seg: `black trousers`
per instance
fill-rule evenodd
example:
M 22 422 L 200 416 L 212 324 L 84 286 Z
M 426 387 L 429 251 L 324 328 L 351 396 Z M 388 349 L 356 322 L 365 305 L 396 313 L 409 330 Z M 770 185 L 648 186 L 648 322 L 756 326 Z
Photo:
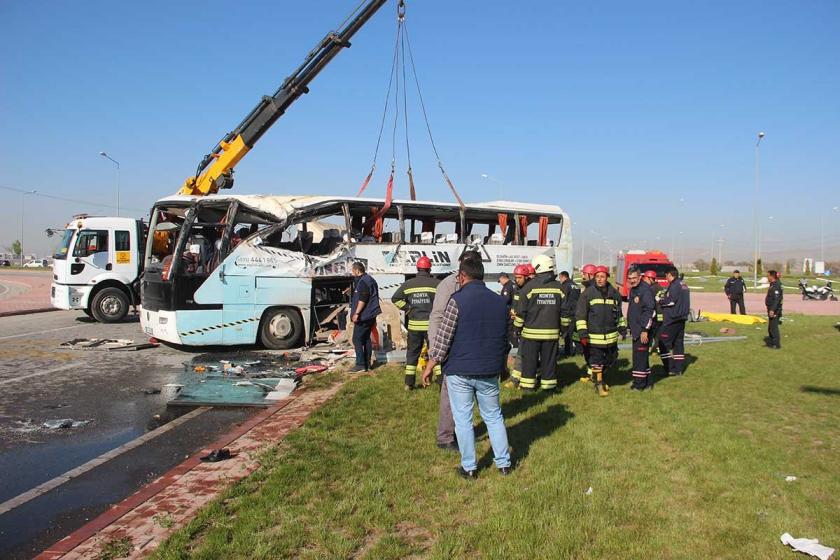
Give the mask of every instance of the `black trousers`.
M 736 305 L 740 310 L 740 314 L 745 315 L 745 307 L 744 294 L 730 296 L 730 314 L 736 314 Z
M 417 365 L 421 354 L 424 343 L 428 343 L 428 331 L 415 331 L 409 330 L 407 337 L 406 359 L 405 370 L 405 384 L 410 387 L 414 387 L 416 382 Z
M 680 321 L 672 324 L 662 326 L 659 334 L 661 343 L 667 351 L 663 358 L 663 363 L 665 363 L 665 357 L 668 356 L 668 373 L 675 375 L 682 375 L 684 368 L 684 362 L 685 358 L 684 351 L 684 342 L 685 322 Z
M 614 344 L 609 346 L 597 346 L 589 345 L 589 365 L 592 370 L 596 383 L 598 378 L 598 373 L 603 373 L 606 369 L 615 364 L 618 356 L 618 345 Z
M 539 368 L 541 374 L 541 389 L 553 389 L 557 388 L 556 365 L 559 344 L 558 340 L 531 340 L 522 338 L 520 342 L 519 352 L 522 357 L 522 376 L 520 380 L 520 387 L 524 389 L 536 389 L 536 375 Z
M 648 377 L 650 373 L 649 352 L 649 344 L 641 342 L 640 338 L 634 338 L 632 344 L 632 368 L 633 386 L 638 387 L 646 387 L 648 382 Z
M 772 318 L 768 317 L 768 332 L 770 345 L 775 346 L 780 348 L 780 332 L 779 330 L 780 318 L 777 314 L 776 316 Z
M 353 337 L 353 341 L 356 357 L 356 366 L 366 369 L 370 369 L 372 353 L 372 348 L 371 333 L 376 324 L 376 319 L 354 323 Z

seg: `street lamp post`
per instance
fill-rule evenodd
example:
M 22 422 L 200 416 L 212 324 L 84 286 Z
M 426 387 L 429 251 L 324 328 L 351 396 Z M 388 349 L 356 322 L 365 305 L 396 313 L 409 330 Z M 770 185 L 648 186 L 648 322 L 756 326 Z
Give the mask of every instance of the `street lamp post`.
M 111 157 L 105 152 L 101 151 L 99 155 L 109 160 L 115 164 L 117 172 L 116 191 L 116 196 L 117 216 L 120 217 L 120 166 L 119 162 Z
M 20 222 L 20 238 L 19 242 L 20 248 L 20 266 L 22 267 L 24 263 L 24 224 L 25 196 L 28 194 L 36 194 L 37 190 L 29 190 L 21 193 L 21 199 Z
M 820 215 L 820 260 L 825 264 L 824 249 L 824 215 L 822 212 Z M 832 208 L 832 212 L 838 212 L 840 209 L 837 205 Z
M 753 269 L 754 275 L 754 288 L 757 288 L 757 265 L 759 257 L 758 224 L 758 209 L 760 189 L 760 141 L 765 137 L 765 132 L 759 132 L 755 148 L 755 196 L 753 212 L 754 254 L 754 265 Z

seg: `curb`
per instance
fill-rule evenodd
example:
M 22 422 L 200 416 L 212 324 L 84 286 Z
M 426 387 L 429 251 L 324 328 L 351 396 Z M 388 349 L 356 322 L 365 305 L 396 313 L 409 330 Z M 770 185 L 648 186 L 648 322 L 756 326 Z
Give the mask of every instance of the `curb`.
M 21 310 L 9 311 L 0 312 L 0 318 L 4 317 L 33 314 L 55 311 L 58 311 L 59 309 L 51 307 L 46 307 L 44 308 L 38 308 Z

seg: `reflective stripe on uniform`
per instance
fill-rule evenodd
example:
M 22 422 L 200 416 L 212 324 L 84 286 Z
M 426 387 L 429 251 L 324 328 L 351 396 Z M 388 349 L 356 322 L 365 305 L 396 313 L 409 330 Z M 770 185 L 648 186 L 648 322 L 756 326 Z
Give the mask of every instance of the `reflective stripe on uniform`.
M 541 388 L 544 389 L 553 389 L 557 387 L 558 383 L 559 382 L 555 379 L 542 379 L 541 382 Z
M 571 324 L 571 318 L 567 317 L 561 317 L 561 325 L 563 326 L 567 326 Z
M 536 388 L 536 378 L 526 378 L 522 377 L 519 382 L 520 384 L 520 388 L 528 389 L 532 389 Z
M 417 366 L 415 365 L 406 365 L 405 368 L 405 376 L 410 377 L 414 377 L 416 374 Z
M 403 293 L 407 295 L 417 293 L 436 293 L 436 287 L 417 287 L 413 288 L 406 289 Z
M 596 299 L 589 300 L 590 305 L 596 305 L 600 304 L 609 305 L 615 305 L 617 302 L 613 299 L 609 298 L 605 299 L 601 298 L 594 298 Z
M 586 320 L 577 320 L 576 323 L 576 328 L 579 330 L 587 330 L 588 328 L 588 324 Z
M 518 328 L 520 328 L 524 326 L 524 319 L 520 318 L 518 316 L 514 318 L 513 325 Z
M 395 302 L 395 306 L 399 309 L 401 309 L 406 306 L 407 302 L 404 300 L 399 300 Z
M 530 298 L 532 294 L 559 294 L 562 300 L 563 294 L 562 289 L 556 288 L 534 288 L 527 293 L 526 297 Z
M 610 345 L 618 342 L 619 336 L 618 331 L 610 333 L 602 334 L 597 334 L 589 333 L 590 344 L 598 346 L 603 345 Z
M 617 327 L 626 327 L 626 320 L 623 316 L 619 319 Z
M 409 319 L 408 326 L 408 330 L 413 331 L 418 331 L 423 332 L 428 331 L 429 327 L 429 320 L 415 320 Z
M 522 337 L 531 340 L 554 340 L 559 338 L 560 333 L 560 329 L 544 329 L 525 327 L 522 331 Z

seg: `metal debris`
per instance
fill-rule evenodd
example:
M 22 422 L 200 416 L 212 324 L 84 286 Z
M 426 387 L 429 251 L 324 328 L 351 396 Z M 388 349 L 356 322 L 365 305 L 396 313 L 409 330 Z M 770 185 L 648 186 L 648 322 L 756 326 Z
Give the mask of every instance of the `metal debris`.
M 42 425 L 42 427 L 52 430 L 84 427 L 92 421 L 90 420 L 75 420 L 68 418 L 63 419 L 51 420 L 45 421 Z

